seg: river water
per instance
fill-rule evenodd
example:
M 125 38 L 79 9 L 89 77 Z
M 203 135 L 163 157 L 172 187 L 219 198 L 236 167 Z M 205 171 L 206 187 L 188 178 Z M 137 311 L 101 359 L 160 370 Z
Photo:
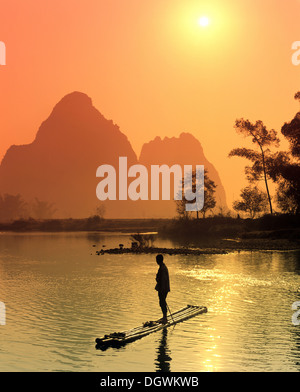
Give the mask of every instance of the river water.
M 129 372 L 151 371 L 192 372 L 214 371 L 300 371 L 300 327 L 292 322 L 292 304 L 300 299 L 300 253 L 296 251 L 284 252 L 234 252 L 222 255 L 204 255 L 196 256 L 178 255 L 165 257 L 171 279 L 171 291 L 167 298 L 170 309 L 175 312 L 187 304 L 204 305 L 209 311 L 172 327 L 159 331 L 121 348 L 110 348 L 105 351 L 96 350 L 94 339 L 107 333 L 129 329 L 147 321 L 161 317 L 157 294 L 154 289 L 157 266 L 154 255 L 96 255 L 96 251 L 106 247 L 118 247 L 119 243 L 130 246 L 130 237 L 124 234 L 74 233 L 54 233 L 22 234 L 0 233 L 0 301 L 5 304 L 6 316 L 6 325 L 0 325 L 0 371 L 124 371 Z M 172 247 L 172 242 L 158 240 L 154 245 Z

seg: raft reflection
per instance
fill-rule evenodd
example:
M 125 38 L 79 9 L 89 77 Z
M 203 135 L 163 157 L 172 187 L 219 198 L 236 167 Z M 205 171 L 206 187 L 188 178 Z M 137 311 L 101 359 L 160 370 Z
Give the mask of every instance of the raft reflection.
M 155 362 L 155 366 L 156 372 L 169 372 L 171 371 L 170 367 L 170 363 L 172 359 L 170 355 L 170 349 L 168 348 L 167 341 L 168 330 L 167 328 L 163 328 L 161 338 L 159 342 L 159 345 L 156 351 L 157 355 L 156 361 Z

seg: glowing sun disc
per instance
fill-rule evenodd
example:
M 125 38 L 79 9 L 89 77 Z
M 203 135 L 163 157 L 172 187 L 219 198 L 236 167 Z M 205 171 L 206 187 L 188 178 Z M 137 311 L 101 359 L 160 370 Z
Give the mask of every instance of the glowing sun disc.
M 207 16 L 203 16 L 199 18 L 198 23 L 201 27 L 206 27 L 210 24 L 210 20 Z

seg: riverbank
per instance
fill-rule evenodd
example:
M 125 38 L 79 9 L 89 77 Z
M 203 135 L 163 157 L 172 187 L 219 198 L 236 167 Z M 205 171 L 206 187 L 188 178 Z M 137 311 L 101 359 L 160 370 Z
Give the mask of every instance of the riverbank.
M 177 244 L 192 247 L 214 248 L 228 250 L 300 250 L 300 223 L 299 216 L 292 215 L 267 215 L 257 219 L 239 219 L 220 217 L 215 217 L 198 220 L 182 221 L 172 221 L 162 230 L 161 234 L 163 238 L 170 238 Z
M 172 220 L 168 219 L 102 219 L 97 216 L 79 219 L 45 219 L 41 220 L 31 219 L 20 219 L 12 222 L 2 223 L 0 221 L 0 231 L 27 232 L 43 231 L 44 232 L 64 232 L 75 231 L 121 232 L 126 233 L 149 232 L 154 232 L 161 231 L 163 227 L 167 227 Z
M 299 241 L 293 241 L 282 239 L 278 240 L 274 240 L 262 238 L 240 239 L 216 239 L 204 243 L 192 244 L 189 246 L 181 246 L 170 248 L 153 247 L 145 248 L 123 248 L 123 247 L 107 249 L 96 250 L 95 254 L 99 256 L 106 254 L 162 254 L 171 256 L 176 255 L 192 255 L 215 254 L 226 254 L 231 252 L 240 251 L 300 251 L 300 245 Z
M 155 238 L 171 240 L 182 253 L 183 249 L 197 249 L 202 252 L 219 253 L 223 251 L 242 250 L 295 250 L 300 249 L 300 225 L 298 216 L 282 215 L 267 216 L 257 219 L 239 219 L 219 216 L 196 220 L 158 219 L 101 219 L 97 216 L 84 219 L 64 219 L 36 220 L 32 219 L 20 220 L 8 223 L 0 223 L 0 232 L 14 232 L 18 233 L 35 232 L 91 232 L 95 233 L 118 232 L 129 234 L 138 233 L 156 233 Z M 167 249 L 160 252 L 175 254 L 173 249 Z M 121 249 L 118 248 L 112 252 L 121 253 Z M 133 252 L 132 248 L 126 252 Z M 123 254 L 127 250 L 123 249 Z M 153 253 L 158 252 L 154 249 Z
M 115 248 L 96 251 L 96 255 L 103 255 L 107 253 L 110 254 L 167 254 L 171 256 L 174 255 L 191 255 L 212 254 L 225 254 L 228 252 L 223 249 L 216 249 L 211 248 L 207 249 L 193 248 L 184 247 L 178 248 L 166 248 L 151 247 L 147 248 Z

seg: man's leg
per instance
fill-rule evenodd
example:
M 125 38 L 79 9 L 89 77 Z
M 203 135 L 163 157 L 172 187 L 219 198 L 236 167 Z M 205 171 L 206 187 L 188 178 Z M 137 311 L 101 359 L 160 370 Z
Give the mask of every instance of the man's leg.
M 167 293 L 161 292 L 158 293 L 159 297 L 159 302 L 163 315 L 163 322 L 166 322 L 167 320 L 167 306 L 166 301 Z

